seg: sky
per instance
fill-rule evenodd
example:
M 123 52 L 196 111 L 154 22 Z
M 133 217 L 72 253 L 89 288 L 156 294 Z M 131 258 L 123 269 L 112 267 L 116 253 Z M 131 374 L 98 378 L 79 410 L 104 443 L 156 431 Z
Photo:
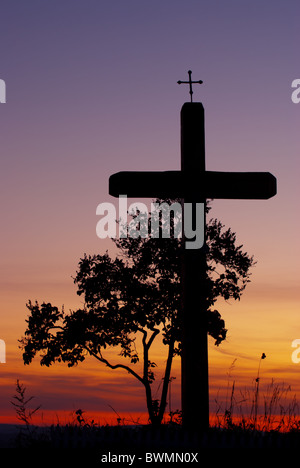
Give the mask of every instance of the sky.
M 41 369 L 38 360 L 25 368 L 18 342 L 26 328 L 26 301 L 50 302 L 67 310 L 82 306 L 72 279 L 82 254 L 102 253 L 113 248 L 112 241 L 96 237 L 96 207 L 103 202 L 117 203 L 108 193 L 108 179 L 111 174 L 124 170 L 175 170 L 180 168 L 180 108 L 189 98 L 187 87 L 176 83 L 187 78 L 187 71 L 191 69 L 195 80 L 203 79 L 203 84 L 194 86 L 194 100 L 202 102 L 205 109 L 206 169 L 214 171 L 269 171 L 277 178 L 278 194 L 270 200 L 214 200 L 211 214 L 237 233 L 237 240 L 257 262 L 241 301 L 217 304 L 228 329 L 227 341 L 217 348 L 209 342 L 210 393 L 212 403 L 233 381 L 242 388 L 253 386 L 262 352 L 267 356 L 259 368 L 263 386 L 273 379 L 291 386 L 291 394 L 300 397 L 300 365 L 292 361 L 292 341 L 300 338 L 299 311 L 299 287 L 300 259 L 298 236 L 300 226 L 299 207 L 299 139 L 300 105 L 291 102 L 292 81 L 300 78 L 298 54 L 300 5 L 297 0 L 226 0 L 175 0 L 129 1 L 79 0 L 2 0 L 0 9 L 0 78 L 6 83 L 6 103 L 0 103 L 0 193 L 1 225 L 0 338 L 6 343 L 6 363 L 0 363 L 0 422 L 16 422 L 15 413 L 10 403 L 17 379 L 24 383 L 47 417 L 67 418 L 78 407 L 113 421 L 117 412 L 137 418 L 146 411 L 142 387 L 124 373 L 107 369 L 91 359 L 71 370 L 62 365 Z M 180 405 L 180 363 L 174 360 L 172 398 L 173 410 Z M 153 351 L 158 360 L 164 360 L 157 346 Z

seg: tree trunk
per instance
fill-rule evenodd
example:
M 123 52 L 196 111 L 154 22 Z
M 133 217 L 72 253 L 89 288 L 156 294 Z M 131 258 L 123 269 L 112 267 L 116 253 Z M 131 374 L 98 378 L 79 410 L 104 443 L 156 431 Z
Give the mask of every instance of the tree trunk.
M 145 388 L 148 413 L 150 422 L 153 426 L 157 426 L 161 425 L 166 407 L 168 390 L 170 379 L 171 368 L 174 351 L 174 340 L 171 340 L 169 346 L 168 355 L 165 372 L 160 404 L 158 408 L 154 408 L 154 401 L 152 400 L 152 396 L 151 385 L 149 381 L 148 373 L 149 369 L 149 349 L 155 337 L 159 333 L 159 329 L 154 329 L 148 344 L 146 340 L 147 336 L 147 332 L 144 330 L 140 330 L 143 334 L 143 358 L 144 362 L 143 377 L 142 381 Z
M 149 419 L 152 425 L 156 425 L 156 420 L 157 418 L 153 407 L 152 396 L 151 387 L 147 379 L 146 383 L 145 381 L 144 384 L 146 393 L 146 397 L 147 407 L 148 411 Z
M 155 411 L 152 398 L 151 386 L 148 380 L 149 379 L 145 379 L 144 384 L 146 395 L 147 407 L 150 421 L 152 426 L 157 426 L 161 425 L 164 415 L 167 402 L 168 387 L 169 387 L 171 368 L 174 350 L 174 340 L 169 345 L 168 357 L 167 360 L 161 397 L 161 399 L 158 411 Z M 144 371 L 148 370 L 148 365 L 144 362 Z M 146 352 L 146 356 L 148 359 L 148 352 Z
M 161 424 L 165 411 L 167 400 L 168 387 L 169 387 L 171 369 L 174 350 L 174 341 L 172 340 L 169 345 L 168 357 L 167 360 L 164 379 L 161 397 L 161 399 L 158 417 L 159 421 L 159 424 Z

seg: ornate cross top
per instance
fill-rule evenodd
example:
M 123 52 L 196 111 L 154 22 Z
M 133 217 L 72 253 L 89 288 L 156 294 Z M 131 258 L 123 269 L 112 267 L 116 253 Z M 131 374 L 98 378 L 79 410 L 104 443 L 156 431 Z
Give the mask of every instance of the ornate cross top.
M 203 82 L 202 80 L 196 81 L 192 81 L 191 77 L 192 73 L 192 72 L 190 69 L 188 72 L 189 77 L 189 81 L 180 81 L 180 80 L 176 83 L 181 84 L 189 84 L 189 93 L 191 97 L 191 102 L 193 102 L 192 98 L 193 92 L 192 88 L 192 84 L 202 84 Z

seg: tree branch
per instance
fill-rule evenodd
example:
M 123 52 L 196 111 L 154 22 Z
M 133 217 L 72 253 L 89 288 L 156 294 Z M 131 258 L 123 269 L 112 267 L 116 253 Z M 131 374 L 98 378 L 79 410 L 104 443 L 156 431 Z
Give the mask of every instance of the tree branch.
M 144 347 L 146 345 L 147 331 L 140 327 L 138 327 L 137 330 L 140 331 L 143 335 L 142 342 Z
M 149 349 L 154 340 L 156 336 L 160 331 L 159 329 L 154 329 L 150 330 L 153 331 L 153 332 L 148 342 L 147 347 Z
M 132 375 L 144 385 L 144 381 L 136 372 L 126 365 L 120 364 L 112 365 L 114 364 L 109 363 L 109 361 L 103 357 L 100 351 L 99 352 L 99 356 L 88 348 L 89 347 L 85 347 L 85 348 L 89 353 L 91 355 L 101 362 L 105 364 L 107 366 L 112 369 L 115 369 L 120 368 L 125 370 Z
M 151 328 L 150 330 L 153 332 L 150 338 L 149 339 L 148 343 L 146 342 L 147 336 L 148 336 L 147 331 L 140 327 L 138 327 L 137 330 L 141 332 L 143 335 L 142 342 L 144 347 L 145 346 L 146 346 L 148 350 L 152 344 L 156 336 L 160 331 L 159 329 Z

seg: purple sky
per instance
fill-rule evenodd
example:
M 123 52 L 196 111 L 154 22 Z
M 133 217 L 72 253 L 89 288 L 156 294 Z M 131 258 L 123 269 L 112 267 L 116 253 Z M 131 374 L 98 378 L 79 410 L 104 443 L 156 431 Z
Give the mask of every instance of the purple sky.
M 214 203 L 213 214 L 238 233 L 238 239 L 257 259 L 258 265 L 253 276 L 253 285 L 265 293 L 272 304 L 275 300 L 272 290 L 281 291 L 276 321 L 287 324 L 282 345 L 289 360 L 290 341 L 300 336 L 300 326 L 296 320 L 299 309 L 299 167 L 299 132 L 300 106 L 291 102 L 291 82 L 300 76 L 300 66 L 298 57 L 300 5 L 298 0 L 234 0 L 139 1 L 67 0 L 39 1 L 3 0 L 0 9 L 0 78 L 6 80 L 7 104 L 0 104 L 1 169 L 0 173 L 1 235 L 1 293 L 0 338 L 6 340 L 8 353 L 5 371 L 13 375 L 15 362 L 20 356 L 16 341 L 24 332 L 26 312 L 25 303 L 29 298 L 50 301 L 67 308 L 79 305 L 72 280 L 79 258 L 85 253 L 103 252 L 111 243 L 96 238 L 96 206 L 103 201 L 116 201 L 108 195 L 108 176 L 120 170 L 170 170 L 180 168 L 180 140 L 179 115 L 182 104 L 189 99 L 187 86 L 177 86 L 177 79 L 185 80 L 189 69 L 193 70 L 193 79 L 202 79 L 205 84 L 194 86 L 194 100 L 203 102 L 206 113 L 206 165 L 208 170 L 239 171 L 270 171 L 278 178 L 278 195 L 270 201 L 219 201 Z M 277 335 L 270 334 L 265 340 L 273 343 Z M 293 297 L 293 308 L 284 309 Z M 267 328 L 271 314 L 261 326 Z M 249 316 L 243 318 L 246 328 Z

